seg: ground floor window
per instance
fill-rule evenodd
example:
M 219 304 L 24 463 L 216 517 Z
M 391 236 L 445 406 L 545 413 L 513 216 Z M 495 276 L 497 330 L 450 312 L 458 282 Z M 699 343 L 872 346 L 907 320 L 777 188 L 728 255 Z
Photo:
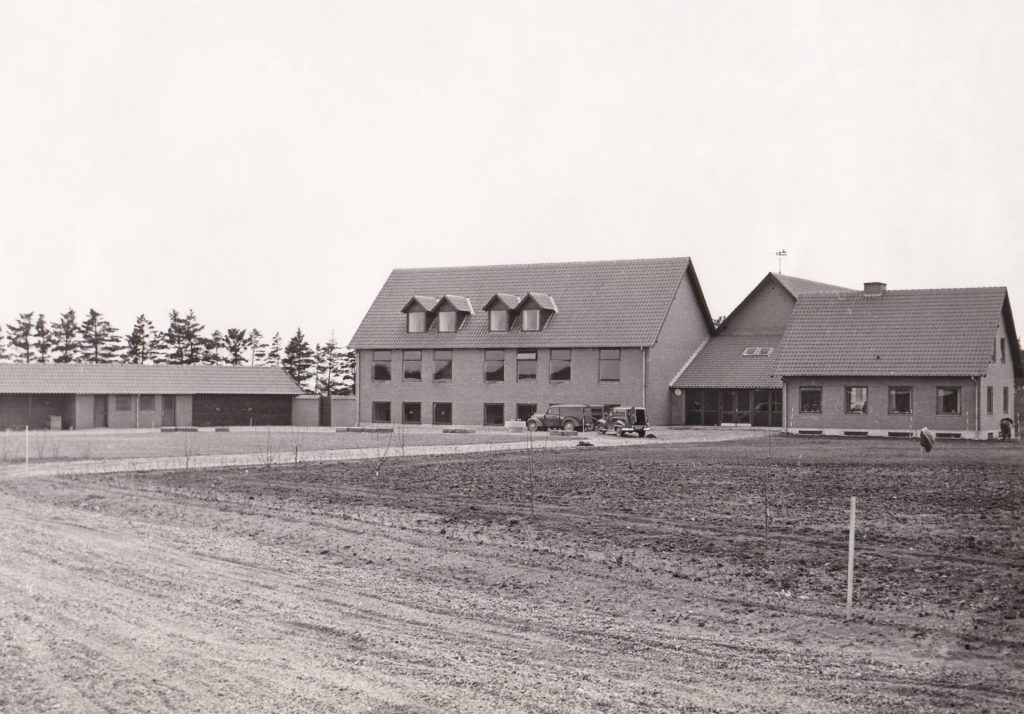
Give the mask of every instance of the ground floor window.
M 937 387 L 936 409 L 936 413 L 941 414 L 956 415 L 960 414 L 960 389 L 957 387 Z
M 1009 388 L 1005 386 L 1002 389 L 1002 395 L 1003 413 L 1004 415 L 1009 413 Z
M 403 423 L 408 424 L 417 424 L 421 423 L 421 403 L 417 402 L 403 402 Z
M 484 424 L 500 426 L 504 425 L 504 404 L 498 403 L 490 403 L 484 405 Z
M 820 414 L 822 410 L 822 389 L 819 387 L 800 387 L 800 413 L 809 413 Z
M 868 407 L 868 387 L 845 387 L 845 402 L 844 409 L 847 414 L 863 414 L 867 413 Z
M 391 423 L 391 406 L 390 402 L 382 402 L 376 401 L 372 403 L 372 421 L 376 423 Z
M 433 424 L 450 425 L 452 424 L 452 403 L 440 402 L 433 402 Z
M 889 414 L 912 414 L 912 388 L 906 387 L 890 387 L 889 391 L 888 410 Z
M 986 405 L 987 407 L 986 412 L 990 415 L 994 413 L 994 386 L 986 386 Z
M 117 395 L 115 398 L 115 411 L 131 411 L 131 397 L 127 395 Z
M 527 421 L 533 414 L 537 412 L 537 404 L 533 403 L 529 404 L 525 403 L 519 403 L 516 407 L 516 418 L 520 421 Z

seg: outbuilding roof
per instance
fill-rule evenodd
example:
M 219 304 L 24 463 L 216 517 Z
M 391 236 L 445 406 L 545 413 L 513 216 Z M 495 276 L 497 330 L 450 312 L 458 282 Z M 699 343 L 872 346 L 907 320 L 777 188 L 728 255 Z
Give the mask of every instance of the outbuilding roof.
M 1005 316 L 1011 339 L 1015 369 L 1020 375 L 1020 360 L 1006 288 L 999 287 L 914 290 L 891 290 L 875 295 L 859 292 L 837 293 L 807 293 L 798 297 L 780 345 L 777 372 L 782 376 L 978 376 L 985 374 L 992 360 L 993 342 L 1001 317 Z
M 713 326 L 696 274 L 688 257 L 608 261 L 404 269 L 393 270 L 349 343 L 354 349 L 423 348 L 434 346 L 446 348 L 532 347 L 634 347 L 654 345 L 678 290 L 692 290 L 709 332 Z M 491 332 L 486 314 L 468 317 L 456 333 L 408 333 L 402 309 L 414 295 L 459 295 L 488 308 L 497 294 L 501 303 L 532 293 L 536 297 L 545 296 L 556 309 L 540 332 Z
M 275 367 L 263 367 L 208 365 L 69 364 L 9 363 L 0 365 L 0 393 L 11 394 L 182 394 L 283 395 L 299 395 L 303 392 L 282 369 Z
M 782 381 L 775 373 L 780 335 L 719 335 L 708 340 L 679 374 L 671 384 L 672 388 L 773 389 L 782 387 Z M 760 353 L 748 354 L 755 348 L 761 348 Z

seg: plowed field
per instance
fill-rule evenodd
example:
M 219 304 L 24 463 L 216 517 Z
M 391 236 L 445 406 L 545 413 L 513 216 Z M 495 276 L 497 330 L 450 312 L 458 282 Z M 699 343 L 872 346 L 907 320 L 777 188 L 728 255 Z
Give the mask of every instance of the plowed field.
M 0 478 L 0 712 L 73 711 L 444 711 L 804 711 L 1020 711 L 1024 703 L 1024 474 L 1021 445 L 942 442 L 927 456 L 907 441 L 778 438 L 736 442 L 387 459 L 378 477 L 370 461 L 222 470 Z M 854 619 L 844 620 L 849 496 L 858 496 L 857 571 Z M 767 542 L 762 494 L 768 499 Z

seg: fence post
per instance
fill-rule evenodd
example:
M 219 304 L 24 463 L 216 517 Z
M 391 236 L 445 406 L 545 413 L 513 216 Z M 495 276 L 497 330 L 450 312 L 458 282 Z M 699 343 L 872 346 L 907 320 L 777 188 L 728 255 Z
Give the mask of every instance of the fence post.
M 851 495 L 850 506 L 849 541 L 848 552 L 848 579 L 847 594 L 846 619 L 850 619 L 852 614 L 853 592 L 854 566 L 855 544 L 856 508 L 856 497 Z

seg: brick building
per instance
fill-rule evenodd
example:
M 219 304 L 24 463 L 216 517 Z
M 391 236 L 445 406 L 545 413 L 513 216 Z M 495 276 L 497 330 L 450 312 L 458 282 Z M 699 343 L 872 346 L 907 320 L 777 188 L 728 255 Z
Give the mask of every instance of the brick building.
M 887 290 L 884 283 L 866 283 L 863 292 L 806 294 L 798 298 L 779 347 L 776 371 L 784 383 L 786 412 L 784 425 L 789 432 L 845 435 L 910 436 L 926 426 L 944 436 L 983 439 L 996 436 L 1001 418 L 1014 417 L 1015 399 L 1024 371 L 1006 288 L 923 290 Z
M 692 353 L 714 327 L 691 261 L 686 258 L 393 270 L 349 344 L 358 354 L 357 412 L 359 423 L 386 422 L 433 424 L 497 425 L 558 403 L 644 405 L 654 423 L 667 423 L 669 416 L 669 384 L 684 356 Z
M 770 272 L 717 328 L 714 335 L 704 342 L 685 363 L 672 381 L 671 423 L 691 425 L 728 425 L 783 426 L 783 382 L 775 370 L 779 344 L 798 298 L 803 294 L 825 291 L 849 291 L 846 288 Z
M 0 364 L 0 429 L 46 428 L 81 429 L 97 427 L 126 428 L 148 428 L 176 426 L 291 425 L 293 398 L 303 393 L 283 370 L 273 367 L 220 366 L 200 365 L 55 364 Z

